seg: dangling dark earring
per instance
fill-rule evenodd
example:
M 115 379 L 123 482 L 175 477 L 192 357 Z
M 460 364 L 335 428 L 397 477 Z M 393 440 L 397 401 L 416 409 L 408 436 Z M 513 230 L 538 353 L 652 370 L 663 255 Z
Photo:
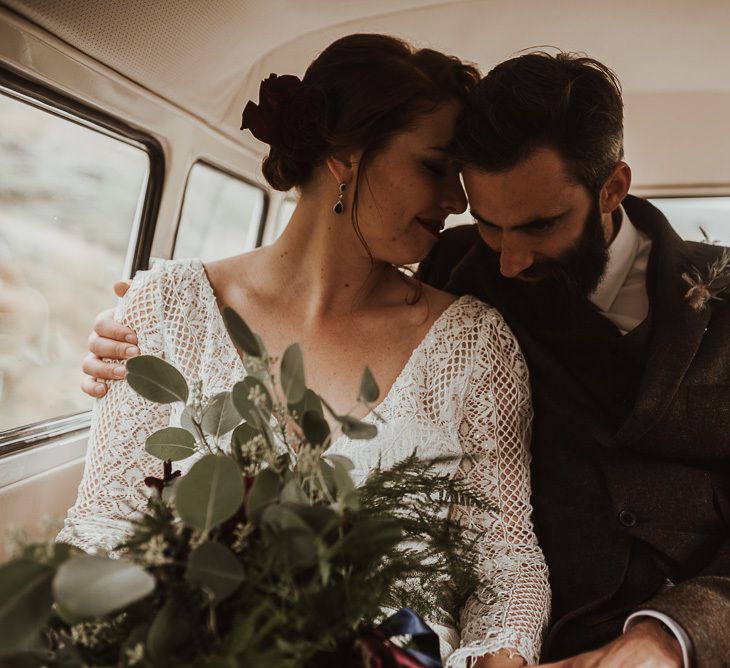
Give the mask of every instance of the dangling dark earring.
M 344 207 L 343 197 L 346 190 L 346 183 L 339 183 L 339 193 L 337 202 L 333 205 L 333 212 L 338 215 L 343 213 Z

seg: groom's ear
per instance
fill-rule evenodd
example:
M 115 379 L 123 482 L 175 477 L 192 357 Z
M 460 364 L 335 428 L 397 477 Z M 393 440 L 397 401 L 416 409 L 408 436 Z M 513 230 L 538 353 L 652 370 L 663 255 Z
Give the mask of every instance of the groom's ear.
M 608 214 L 613 212 L 621 203 L 628 193 L 631 185 L 631 170 L 627 163 L 620 161 L 615 167 L 600 192 L 600 205 L 601 213 Z

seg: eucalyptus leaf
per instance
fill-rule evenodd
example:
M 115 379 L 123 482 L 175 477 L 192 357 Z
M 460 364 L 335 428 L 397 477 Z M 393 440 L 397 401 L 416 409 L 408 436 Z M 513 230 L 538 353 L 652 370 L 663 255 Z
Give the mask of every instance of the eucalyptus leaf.
M 307 411 L 304 415 L 302 421 L 302 428 L 305 437 L 308 443 L 313 446 L 325 446 L 329 445 L 331 435 L 329 426 L 326 420 L 320 414 L 315 411 Z
M 293 343 L 285 351 L 282 357 L 281 364 L 281 385 L 287 400 L 288 404 L 296 404 L 304 399 L 306 390 L 303 355 L 300 347 L 298 343 Z
M 323 456 L 325 460 L 332 464 L 334 466 L 335 462 L 339 462 L 344 468 L 348 472 L 354 470 L 354 465 L 351 459 L 342 455 L 336 454 L 325 453 Z
M 247 467 L 258 461 L 258 457 L 246 448 L 246 444 L 262 434 L 260 431 L 249 424 L 244 422 L 236 427 L 233 432 L 231 438 L 231 452 L 239 465 Z
M 252 487 L 249 492 L 246 502 L 246 509 L 248 517 L 257 524 L 261 514 L 266 506 L 277 501 L 279 497 L 280 489 L 280 484 L 278 475 L 270 469 L 263 469 L 256 477 Z
M 318 535 L 324 535 L 337 528 L 341 523 L 341 518 L 334 510 L 327 506 L 314 506 L 302 503 L 287 503 L 282 501 L 282 506 L 295 513 L 309 526 L 312 531 Z
M 243 483 L 240 471 L 235 461 L 227 455 L 206 455 L 194 464 L 188 473 L 180 479 L 176 486 L 175 499 L 177 512 L 185 525 L 204 533 L 234 515 L 240 507 L 243 500 Z
M 292 478 L 285 483 L 281 490 L 280 499 L 282 503 L 295 503 L 308 504 L 308 499 L 304 491 L 295 479 Z
M 145 446 L 145 451 L 161 460 L 168 460 L 177 461 L 185 459 L 194 454 L 196 449 L 194 436 L 186 429 L 175 427 L 168 427 L 157 431 L 152 434 L 146 439 Z
M 254 357 L 262 357 L 263 350 L 259 345 L 257 338 L 245 322 L 234 310 L 226 306 L 223 310 L 223 318 L 230 336 L 234 343 L 247 354 Z
M 189 395 L 189 390 L 185 379 L 177 369 L 163 360 L 150 355 L 142 355 L 137 357 L 129 359 L 126 364 L 127 372 L 127 381 L 134 391 L 150 401 L 162 404 L 167 404 L 179 401 L 186 402 Z
M 347 508 L 354 511 L 358 510 L 360 506 L 358 494 L 348 469 L 341 461 L 336 460 L 333 462 L 334 474 L 334 479 L 337 491 L 337 498 L 341 500 L 342 504 Z
M 351 416 L 345 415 L 336 417 L 340 423 L 342 428 L 342 432 L 351 439 L 372 439 L 377 435 L 378 431 L 376 426 L 357 419 Z
M 292 507 L 297 505 L 289 502 L 286 507 L 281 504 L 271 504 L 264 508 L 261 515 L 260 523 L 263 528 L 277 532 L 294 529 L 311 532 L 311 528 Z
M 181 427 L 187 430 L 195 436 L 196 440 L 198 437 L 198 432 L 195 426 L 193 419 L 192 411 L 190 406 L 186 406 L 182 412 L 180 419 Z
M 369 403 L 374 403 L 378 398 L 380 394 L 379 388 L 370 369 L 366 366 L 363 372 L 360 383 L 358 395 L 358 401 Z
M 244 578 L 243 567 L 231 550 L 221 543 L 215 542 L 204 542 L 190 554 L 186 576 L 187 581 L 191 584 L 205 589 L 211 592 L 217 601 L 222 600 L 231 595 L 240 585 Z
M 317 394 L 307 387 L 302 400 L 294 404 L 288 402 L 288 406 L 290 413 L 295 414 L 300 425 L 302 424 L 303 416 L 309 411 L 314 411 L 322 417 L 324 417 L 324 411 L 322 402 Z
M 204 412 L 202 422 L 202 430 L 217 439 L 235 428 L 241 421 L 241 417 L 234 405 L 232 399 L 231 392 L 222 392 L 215 395 L 211 400 Z
M 155 579 L 142 567 L 125 559 L 114 559 L 99 556 L 83 555 L 72 557 L 60 566 L 53 580 L 53 589 L 55 600 L 71 614 L 84 618 L 89 618 L 106 615 L 121 609 L 149 595 L 155 589 Z
M 28 649 L 34 645 L 39 633 L 50 616 L 53 602 L 51 584 L 55 572 L 53 568 L 27 559 L 15 559 L 0 566 L 0 657 L 7 656 Z
M 174 661 L 175 658 L 185 654 L 191 644 L 193 627 L 190 618 L 185 614 L 186 608 L 183 602 L 177 597 L 173 596 L 167 600 L 157 614 L 148 631 L 145 646 L 145 652 L 151 660 L 153 666 L 181 665 L 182 661 Z M 149 665 L 146 661 L 144 665 Z
M 261 381 L 251 376 L 247 376 L 244 380 L 235 385 L 232 392 L 232 399 L 236 409 L 245 421 L 260 430 L 265 429 L 270 418 L 273 402 L 268 390 Z
M 283 558 L 288 567 L 294 572 L 315 566 L 318 561 L 318 544 L 316 536 L 308 529 L 299 529 L 293 528 L 275 532 L 267 531 L 266 536 L 277 555 Z

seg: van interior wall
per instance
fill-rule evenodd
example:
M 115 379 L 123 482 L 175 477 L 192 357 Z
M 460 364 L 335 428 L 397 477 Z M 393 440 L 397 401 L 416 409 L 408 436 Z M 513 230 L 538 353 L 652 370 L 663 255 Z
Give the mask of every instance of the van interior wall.
M 677 194 L 681 191 L 695 191 L 698 195 L 712 190 L 725 195 L 730 193 L 730 134 L 726 122 L 730 115 L 730 92 L 654 92 L 648 93 L 626 92 L 625 97 L 625 136 L 626 158 L 633 170 L 633 191 L 637 194 Z

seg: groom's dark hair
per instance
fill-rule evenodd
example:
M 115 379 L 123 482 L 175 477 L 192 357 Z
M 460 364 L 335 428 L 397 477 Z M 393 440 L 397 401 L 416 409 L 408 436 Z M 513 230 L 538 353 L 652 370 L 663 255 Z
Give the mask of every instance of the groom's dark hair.
M 572 177 L 594 194 L 598 193 L 618 161 L 623 158 L 623 107 L 620 84 L 616 76 L 607 66 L 587 56 L 561 52 L 556 54 L 536 52 L 512 58 L 498 65 L 483 78 L 472 93 L 458 121 L 454 146 L 458 159 L 490 172 L 499 172 L 511 169 L 539 148 L 548 147 L 557 151 L 565 161 Z

